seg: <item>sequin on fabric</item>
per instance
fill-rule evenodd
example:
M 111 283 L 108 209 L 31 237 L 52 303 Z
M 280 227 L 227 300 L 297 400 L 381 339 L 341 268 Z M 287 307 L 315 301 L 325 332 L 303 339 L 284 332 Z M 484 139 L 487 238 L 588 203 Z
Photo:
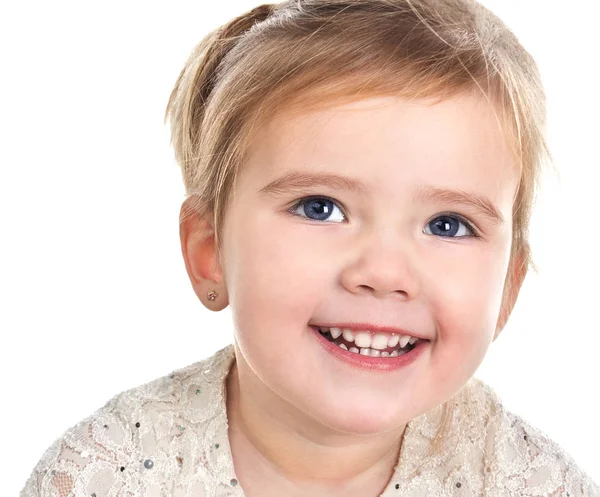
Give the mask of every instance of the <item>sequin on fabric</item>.
M 233 346 L 229 345 L 209 358 L 149 383 L 119 394 L 92 415 L 68 430 L 46 450 L 20 493 L 20 497 L 160 497 L 244 497 L 242 485 L 235 474 L 228 437 L 226 406 L 226 377 L 235 359 Z M 473 377 L 455 396 L 450 428 L 437 455 L 428 455 L 440 421 L 441 407 L 412 420 L 407 426 L 397 466 L 381 497 L 511 496 L 530 497 L 545 496 L 600 497 L 600 489 L 555 442 L 517 416 L 505 410 L 493 390 Z

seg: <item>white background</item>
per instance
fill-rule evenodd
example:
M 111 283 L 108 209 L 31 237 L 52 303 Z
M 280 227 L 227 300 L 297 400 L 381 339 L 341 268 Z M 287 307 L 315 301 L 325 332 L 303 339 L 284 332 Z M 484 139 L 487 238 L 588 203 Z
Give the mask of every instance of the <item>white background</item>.
M 2 495 L 16 495 L 45 449 L 68 428 L 104 404 L 111 396 L 204 358 L 232 341 L 231 312 L 210 313 L 196 299 L 184 269 L 178 238 L 178 214 L 184 191 L 162 119 L 168 96 L 189 53 L 206 32 L 258 3 L 252 0 L 219 2 L 173 0 L 156 3 L 137 1 L 63 2 L 11 2 L 0 15 L 1 76 L 0 81 L 0 299 L 2 423 Z M 599 483 L 600 409 L 597 383 L 600 377 L 600 290 L 598 187 L 600 178 L 598 106 L 598 1 L 488 0 L 483 2 L 504 19 L 538 61 L 549 99 L 549 139 L 560 175 L 548 175 L 533 221 L 532 244 L 540 272 L 529 276 L 510 322 L 476 374 L 496 390 L 507 406 L 560 444 Z

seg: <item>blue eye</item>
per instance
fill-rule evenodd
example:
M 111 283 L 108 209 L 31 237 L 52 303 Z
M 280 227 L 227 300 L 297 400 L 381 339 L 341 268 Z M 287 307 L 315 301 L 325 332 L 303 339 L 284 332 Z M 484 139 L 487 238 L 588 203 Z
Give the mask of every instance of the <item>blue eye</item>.
M 316 196 L 314 197 L 307 197 L 302 199 L 293 206 L 290 210 L 290 212 L 301 217 L 305 217 L 312 220 L 321 221 L 332 221 L 328 219 L 331 214 L 337 208 L 341 214 L 341 219 L 338 221 L 343 221 L 345 217 L 336 203 L 326 197 Z M 304 212 L 304 214 L 297 214 L 298 209 Z
M 294 215 L 316 221 L 325 221 L 342 222 L 345 220 L 345 216 L 337 203 L 328 197 L 318 196 L 304 197 L 294 204 L 288 211 Z M 442 214 L 428 222 L 423 231 L 424 233 L 449 238 L 478 237 L 476 230 L 461 216 L 454 214 Z M 337 208 L 339 214 L 333 218 L 330 218 Z
M 424 228 L 424 233 L 437 236 L 453 238 L 476 237 L 475 231 L 468 222 L 458 215 L 450 214 L 443 214 L 430 221 Z

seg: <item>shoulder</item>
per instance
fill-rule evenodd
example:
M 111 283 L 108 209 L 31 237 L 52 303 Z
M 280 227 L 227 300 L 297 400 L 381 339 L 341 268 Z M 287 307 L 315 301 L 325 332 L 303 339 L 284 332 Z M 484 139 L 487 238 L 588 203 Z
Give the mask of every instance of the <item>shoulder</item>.
M 66 431 L 46 450 L 32 472 L 21 493 L 21 497 L 56 497 L 66 495 L 94 495 L 97 485 L 101 483 L 103 490 L 99 495 L 125 495 L 125 491 L 136 494 L 136 483 L 132 475 L 132 468 L 139 453 L 128 412 L 120 411 L 116 406 L 116 398 L 112 398 L 105 406 Z
M 594 496 L 600 496 L 600 488 L 577 465 L 571 456 L 558 444 L 551 439 L 542 431 L 532 426 L 519 416 L 506 410 L 500 399 L 493 389 L 477 378 L 473 378 L 469 384 L 465 398 L 469 399 L 465 405 L 473 415 L 477 425 L 473 427 L 485 442 L 482 447 L 487 474 L 488 486 L 515 495 L 532 496 L 543 495 Z
M 190 388 L 197 390 L 204 385 L 202 371 L 211 366 L 224 355 L 221 351 L 213 356 L 142 385 L 120 393 L 91 415 L 65 431 L 44 453 L 35 467 L 21 492 L 20 497 L 54 497 L 70 495 L 80 496 L 105 496 L 122 497 L 141 494 L 140 486 L 147 475 L 154 479 L 166 476 L 157 474 L 157 459 L 170 452 L 177 440 L 179 429 L 178 420 L 182 410 L 188 408 Z M 203 406 L 199 403 L 195 412 L 202 417 Z M 196 395 L 194 400 L 207 403 L 207 398 Z

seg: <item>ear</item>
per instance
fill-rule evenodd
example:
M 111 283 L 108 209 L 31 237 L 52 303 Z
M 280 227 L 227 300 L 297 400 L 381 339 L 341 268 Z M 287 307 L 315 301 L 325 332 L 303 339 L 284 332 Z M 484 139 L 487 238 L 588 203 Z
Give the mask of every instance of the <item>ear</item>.
M 218 260 L 214 237 L 214 229 L 209 220 L 199 215 L 196 209 L 192 207 L 189 199 L 182 204 L 179 218 L 181 247 L 186 269 L 194 291 L 205 307 L 211 310 L 219 311 L 228 306 L 228 299 L 226 289 L 223 280 L 223 273 L 222 268 Z M 212 291 L 216 291 L 218 295 L 215 300 L 208 300 L 208 293 Z
M 528 269 L 524 250 L 514 255 L 508 267 L 501 307 L 493 341 L 495 341 L 505 326 L 517 300 L 517 299 Z

